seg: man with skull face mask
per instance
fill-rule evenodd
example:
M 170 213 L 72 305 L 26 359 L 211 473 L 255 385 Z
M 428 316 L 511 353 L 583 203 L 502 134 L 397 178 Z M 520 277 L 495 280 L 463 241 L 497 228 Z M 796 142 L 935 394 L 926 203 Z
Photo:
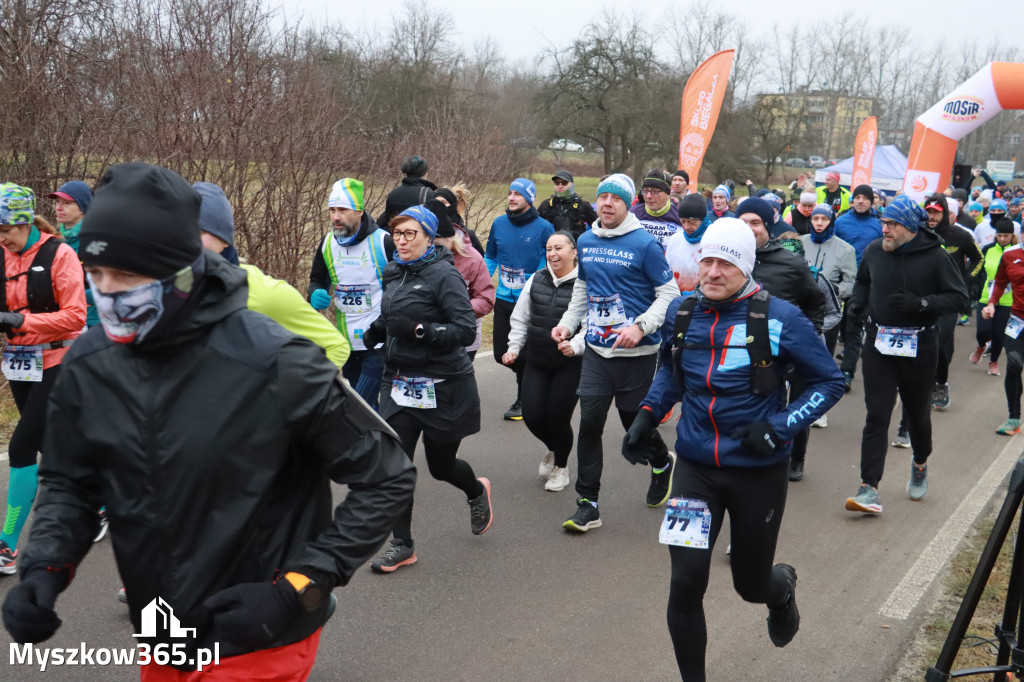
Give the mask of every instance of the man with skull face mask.
M 308 292 L 311 305 L 318 310 L 326 310 L 334 300 L 337 328 L 350 341 L 352 352 L 342 371 L 344 376 L 367 402 L 376 409 L 384 365 L 379 350 L 365 347 L 362 334 L 381 313 L 382 273 L 395 251 L 394 241 L 389 234 L 378 226 L 364 209 L 363 183 L 353 178 L 344 178 L 334 184 L 328 201 L 332 228 L 314 254 Z
M 49 401 L 39 495 L 29 544 L 17 562 L 22 580 L 7 593 L 2 612 L 5 626 L 17 642 L 39 642 L 50 638 L 61 624 L 54 605 L 89 549 L 99 524 L 95 510 L 102 499 L 107 505 L 118 570 L 125 583 L 134 632 L 141 632 L 144 608 L 160 599 L 193 634 L 174 669 L 153 663 L 141 669 L 141 680 L 189 679 L 200 649 L 219 647 L 221 658 L 214 674 L 225 679 L 253 679 L 257 670 L 281 680 L 306 680 L 316 658 L 320 629 L 332 611 L 331 589 L 343 585 L 380 546 L 411 498 L 416 474 L 395 433 L 337 376 L 337 369 L 314 342 L 288 332 L 270 318 L 247 309 L 247 274 L 201 246 L 199 223 L 200 197 L 181 177 L 164 168 L 131 162 L 105 171 L 81 231 L 81 255 L 95 295 L 103 329 L 91 328 L 68 351 Z M 171 633 L 160 627 L 142 640 L 152 647 L 168 646 Z M 330 480 L 349 486 L 346 498 L 332 510 Z

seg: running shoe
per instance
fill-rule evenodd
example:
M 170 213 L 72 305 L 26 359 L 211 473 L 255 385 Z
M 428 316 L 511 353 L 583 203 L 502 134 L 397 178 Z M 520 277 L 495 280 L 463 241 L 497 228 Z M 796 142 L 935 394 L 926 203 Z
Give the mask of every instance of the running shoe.
M 948 383 L 939 385 L 938 383 L 933 391 L 933 405 L 936 410 L 943 411 L 947 409 L 950 405 L 949 388 Z
M 550 476 L 554 463 L 554 453 L 548 450 L 539 466 L 538 473 L 539 477 L 547 478 Z
M 876 514 L 880 514 L 883 510 L 879 495 L 876 489 L 866 484 L 861 484 L 856 495 L 847 499 L 845 506 L 845 510 Z
M 844 392 L 849 393 L 852 389 L 854 377 L 852 373 L 848 372 L 843 372 L 844 380 Z
M 988 375 L 1000 376 L 999 366 L 998 362 L 989 362 Z
M 561 491 L 569 485 L 570 481 L 567 467 L 561 467 L 553 466 L 549 477 L 544 487 L 545 490 L 554 492 Z
M 911 476 L 907 486 L 907 493 L 910 500 L 919 501 L 924 497 L 928 490 L 927 471 L 927 464 L 921 465 L 917 465 L 912 458 L 911 465 Z
M 121 587 L 117 594 L 117 601 L 124 604 L 128 603 L 126 592 L 126 588 Z
M 17 550 L 11 550 L 9 546 L 6 542 L 0 540 L 0 574 L 14 575 L 17 572 L 16 563 L 18 553 Z
M 957 326 L 968 326 L 970 319 L 970 315 L 961 315 L 957 322 Z
M 109 524 L 107 514 L 106 507 L 101 507 L 98 512 L 100 523 L 99 530 L 93 541 L 95 543 L 101 541 L 107 532 Z
M 563 528 L 582 533 L 601 526 L 602 524 L 597 506 L 584 497 L 577 500 L 577 509 L 573 516 L 563 523 Z
M 390 546 L 378 557 L 371 562 L 370 566 L 373 571 L 380 573 L 388 573 L 393 572 L 399 568 L 405 566 L 413 565 L 418 561 L 413 547 L 405 544 L 402 539 L 392 539 Z
M 1010 418 L 1001 426 L 996 431 L 997 434 L 1005 435 L 1009 435 L 1011 436 L 1021 432 L 1021 420 Z
M 811 426 L 817 428 L 828 428 L 828 424 L 827 413 L 820 418 L 813 422 L 812 422 Z
M 841 361 L 844 359 L 844 351 L 840 350 L 842 351 L 838 351 L 835 355 L 835 358 Z
M 902 425 L 898 427 L 897 434 L 891 443 L 893 447 L 905 448 L 909 448 L 911 445 L 908 431 Z
M 986 346 L 979 346 L 970 354 L 970 360 L 971 364 L 977 364 L 981 359 L 985 351 Z
M 772 570 L 773 574 L 779 574 L 789 583 L 790 589 L 789 599 L 783 606 L 775 608 L 769 607 L 769 613 L 767 623 L 770 639 L 776 647 L 784 647 L 792 640 L 799 628 L 800 618 L 795 599 L 795 587 L 797 576 L 794 568 L 786 564 L 776 564 Z
M 666 502 L 670 494 L 676 461 L 676 456 L 674 452 L 668 450 L 668 463 L 665 468 L 657 472 L 652 466 L 651 475 L 651 479 L 646 497 L 646 502 L 649 507 L 656 507 L 660 506 Z
M 804 474 L 804 462 L 791 459 L 790 464 L 789 475 L 788 477 L 790 482 L 798 482 L 803 480 Z
M 473 535 L 481 535 L 490 528 L 493 519 L 491 504 L 491 485 L 488 479 L 482 477 L 477 479 L 483 487 L 483 491 L 479 497 L 469 501 L 471 517 L 471 527 Z
M 511 421 L 521 421 L 523 418 L 520 400 L 517 399 L 503 415 L 504 420 Z
M 661 419 L 660 424 L 664 424 L 668 422 L 671 418 L 672 417 L 674 412 L 674 408 L 672 408 L 664 415 L 665 416 Z

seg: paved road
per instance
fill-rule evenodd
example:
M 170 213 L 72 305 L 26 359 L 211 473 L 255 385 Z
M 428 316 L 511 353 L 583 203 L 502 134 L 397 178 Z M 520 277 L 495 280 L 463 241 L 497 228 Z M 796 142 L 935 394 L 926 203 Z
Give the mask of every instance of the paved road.
M 477 363 L 484 413 L 485 431 L 464 442 L 461 455 L 494 483 L 495 523 L 484 537 L 471 536 L 467 508 L 460 493 L 431 479 L 422 466 L 414 526 L 420 563 L 386 577 L 363 569 L 339 595 L 339 612 L 326 627 L 312 680 L 678 680 L 664 617 L 669 571 L 668 552 L 656 541 L 661 512 L 644 506 L 648 472 L 630 466 L 617 454 L 623 431 L 613 417 L 606 432 L 606 464 L 601 504 L 604 526 L 584 536 L 566 534 L 560 523 L 574 511 L 574 492 L 545 493 L 535 471 L 543 450 L 521 423 L 502 422 L 500 415 L 512 399 L 512 374 L 484 357 Z M 973 327 L 958 330 L 958 358 L 952 371 L 951 410 L 934 416 L 936 450 L 930 463 L 931 489 L 922 503 L 909 502 L 905 494 L 910 452 L 892 449 L 881 489 L 885 515 L 870 518 L 843 511 L 843 501 L 857 488 L 859 439 L 864 414 L 861 383 L 831 412 L 829 429 L 813 431 L 804 482 L 791 486 L 777 558 L 797 567 L 802 628 L 790 647 L 776 650 L 767 637 L 764 607 L 744 603 L 732 589 L 724 542 L 717 547 L 705 606 L 709 621 L 708 669 L 711 680 L 835 680 L 869 682 L 886 679 L 920 625 L 921 616 L 935 588 L 930 576 L 943 570 L 942 561 L 1021 451 L 1022 442 L 993 434 L 1005 417 L 1001 378 L 988 377 L 981 366 L 969 366 L 965 358 L 972 346 Z M 108 539 L 96 546 L 57 605 L 65 624 L 50 644 L 55 647 L 122 647 L 134 645 L 125 609 L 113 599 L 119 585 Z M 126 668 L 53 668 L 42 674 L 3 658 L 0 680 L 137 680 L 136 670 Z M 15 578 L 0 578 L 0 593 L 5 593 Z M 7 652 L 10 639 L 0 631 L 0 643 Z

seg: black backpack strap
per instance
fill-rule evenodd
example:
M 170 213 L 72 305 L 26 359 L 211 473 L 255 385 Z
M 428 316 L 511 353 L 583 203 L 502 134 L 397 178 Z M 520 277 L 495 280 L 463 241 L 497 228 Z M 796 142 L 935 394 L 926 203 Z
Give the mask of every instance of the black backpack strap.
M 51 238 L 42 244 L 34 258 L 28 274 L 27 288 L 28 308 L 31 312 L 36 313 L 57 312 L 59 308 L 53 288 L 52 271 L 52 265 L 58 250 L 63 242 L 55 238 Z
M 6 281 L 5 258 L 6 249 L 0 247 L 0 277 L 2 277 L 3 282 L 3 286 L 0 286 L 0 312 L 8 312 L 6 289 Z
M 685 336 L 691 321 L 693 311 L 697 304 L 697 299 L 694 295 L 683 300 L 677 311 L 672 334 L 672 366 L 675 382 L 680 391 L 685 391 L 685 382 L 682 370 L 680 352 L 681 354 L 685 341 Z
M 757 395 L 768 395 L 780 385 L 781 380 L 774 368 L 774 358 L 771 351 L 768 317 L 770 295 L 762 288 L 752 296 L 748 305 L 747 318 L 747 335 L 746 344 L 751 366 L 751 391 Z

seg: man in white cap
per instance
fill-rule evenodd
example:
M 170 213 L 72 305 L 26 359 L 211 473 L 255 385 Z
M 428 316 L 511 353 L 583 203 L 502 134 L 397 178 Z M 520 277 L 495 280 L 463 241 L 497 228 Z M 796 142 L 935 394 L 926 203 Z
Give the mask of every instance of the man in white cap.
M 669 546 L 672 567 L 668 611 L 668 625 L 682 679 L 704 680 L 707 633 L 703 604 L 714 548 L 726 511 L 730 519 L 733 585 L 745 601 L 768 605 L 768 636 L 778 648 L 790 643 L 799 628 L 799 615 L 795 602 L 796 571 L 787 564 L 774 564 L 776 546 L 787 495 L 790 451 L 793 437 L 830 409 L 843 395 L 843 377 L 809 321 L 795 306 L 764 291 L 752 277 L 755 261 L 755 233 L 740 219 L 721 218 L 708 228 L 701 240 L 699 286 L 693 297 L 678 297 L 669 307 L 662 331 L 661 364 L 649 393 L 641 404 L 640 414 L 661 415 L 680 402 L 681 417 L 676 426 L 678 464 L 659 540 Z M 623 453 L 629 461 L 656 432 L 638 418 L 624 440 Z M 786 406 L 784 369 L 793 366 L 807 388 Z
M 562 525 L 568 530 L 584 532 L 602 525 L 597 505 L 603 462 L 602 433 L 613 400 L 624 428 L 629 428 L 638 417 L 637 411 L 653 380 L 665 311 L 679 291 L 658 240 L 646 230 L 629 208 L 636 194 L 635 185 L 626 174 L 612 174 L 598 185 L 597 208 L 599 219 L 577 242 L 579 270 L 569 307 L 551 334 L 556 343 L 567 340 L 586 319 L 586 344 L 578 393 L 580 397 L 580 422 L 577 448 L 578 466 L 576 513 Z M 643 462 L 652 464 L 652 476 L 646 500 L 651 508 L 664 504 L 671 486 L 674 457 L 661 442 Z M 657 423 L 667 410 L 654 417 L 648 412 L 641 417 Z
M 383 370 L 383 361 L 377 348 L 367 348 L 362 339 L 363 333 L 380 314 L 382 290 L 381 279 L 383 271 L 395 252 L 394 243 L 390 235 L 378 226 L 364 209 L 363 182 L 353 178 L 343 178 L 334 184 L 328 201 L 332 232 L 327 234 L 315 252 L 311 269 L 308 293 L 311 305 L 318 310 L 326 310 L 333 303 L 336 310 L 336 324 L 339 331 L 348 338 L 352 351 L 341 372 L 363 399 L 376 409 Z

